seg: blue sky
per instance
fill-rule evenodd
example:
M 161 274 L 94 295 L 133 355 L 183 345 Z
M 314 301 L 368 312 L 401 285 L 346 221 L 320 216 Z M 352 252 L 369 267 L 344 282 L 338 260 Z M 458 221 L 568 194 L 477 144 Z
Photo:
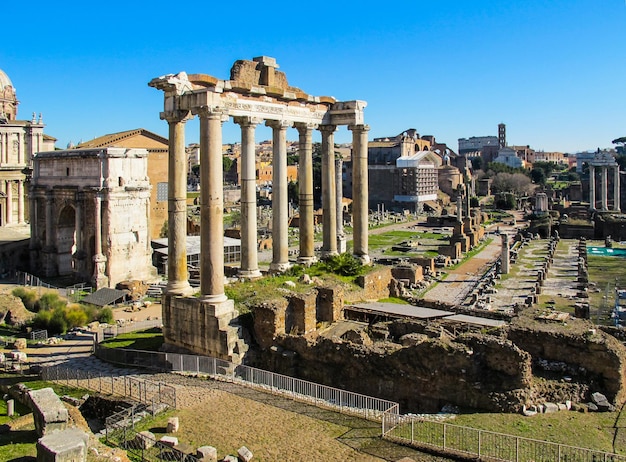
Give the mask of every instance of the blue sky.
M 56 2 L 12 2 L 4 6 L 0 66 L 12 80 L 20 102 L 18 118 L 29 119 L 32 112 L 43 113 L 47 133 L 58 138 L 57 147 L 107 134 L 142 127 L 167 137 L 167 123 L 158 119 L 162 104 L 162 93 L 146 85 L 154 77 L 175 72 L 203 73 L 227 80 L 233 61 L 263 55 L 275 57 L 290 84 L 314 95 L 329 95 L 341 100 L 366 100 L 365 118 L 370 127 L 369 138 L 394 135 L 412 127 L 457 150 L 459 137 L 497 135 L 497 123 L 505 122 L 509 144 L 527 144 L 538 150 L 572 152 L 611 146 L 611 139 L 626 135 L 626 4 L 624 0 L 428 0 L 372 2 L 245 2 L 125 2 L 115 1 L 77 4 L 60 0 Z M 224 142 L 240 141 L 239 127 L 230 122 L 224 123 Z M 187 143 L 199 141 L 196 121 L 188 123 Z M 349 142 L 352 136 L 344 127 L 336 132 L 336 142 Z M 272 137 L 268 127 L 257 128 L 257 142 Z M 289 139 L 297 140 L 297 131 L 289 131 Z

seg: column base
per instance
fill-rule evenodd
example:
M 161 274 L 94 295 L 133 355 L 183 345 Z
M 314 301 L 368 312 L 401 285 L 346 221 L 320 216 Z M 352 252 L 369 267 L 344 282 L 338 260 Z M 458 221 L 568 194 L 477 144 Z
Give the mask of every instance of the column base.
M 248 279 L 257 279 L 263 277 L 262 273 L 259 269 L 253 270 L 244 270 L 240 269 L 237 274 L 238 279 L 239 278 Z
M 193 287 L 191 287 L 188 281 L 168 281 L 165 291 L 167 294 L 183 296 L 188 296 L 193 294 L 195 290 Z
M 278 263 L 271 263 L 270 266 L 270 272 L 275 273 L 281 273 L 287 271 L 291 266 L 292 265 L 288 262 L 282 262 Z
M 326 259 L 339 255 L 339 252 L 335 250 L 322 250 L 321 253 L 321 257 L 324 259 Z
M 226 295 L 222 293 L 223 294 L 213 295 L 201 295 L 199 299 L 201 302 L 211 304 L 219 305 L 225 302 L 229 301 L 233 303 L 235 303 L 233 301 L 228 299 Z
M 314 256 L 301 256 L 297 258 L 297 263 L 304 266 L 310 266 L 318 261 L 318 259 Z
M 207 309 L 207 313 L 213 316 L 219 317 L 228 314 L 233 314 L 233 317 L 238 314 L 235 310 L 234 305 L 234 301 L 230 299 L 226 298 L 221 301 L 216 301 L 200 298 L 200 304 Z
M 366 255 L 352 255 L 356 258 L 364 265 L 368 266 L 372 263 L 370 258 L 369 255 L 365 254 Z

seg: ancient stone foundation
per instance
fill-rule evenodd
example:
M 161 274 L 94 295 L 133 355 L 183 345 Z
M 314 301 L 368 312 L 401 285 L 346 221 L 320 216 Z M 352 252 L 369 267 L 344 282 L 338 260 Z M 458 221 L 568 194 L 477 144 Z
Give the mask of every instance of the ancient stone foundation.
M 167 295 L 163 299 L 163 317 L 164 325 L 163 330 L 165 342 L 171 346 L 191 352 L 240 363 L 243 355 L 247 350 L 247 346 L 244 340 L 242 328 L 238 323 L 238 313 L 234 308 L 232 299 L 221 303 L 206 302 L 196 298 Z

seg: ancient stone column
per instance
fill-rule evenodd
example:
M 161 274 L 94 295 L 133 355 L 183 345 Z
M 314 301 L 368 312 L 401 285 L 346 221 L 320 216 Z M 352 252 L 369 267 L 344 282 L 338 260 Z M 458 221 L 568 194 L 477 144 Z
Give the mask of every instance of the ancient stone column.
M 299 170 L 298 174 L 299 186 L 299 212 L 300 216 L 299 227 L 299 252 L 298 263 L 309 266 L 317 260 L 314 254 L 314 211 L 313 188 L 312 134 L 313 129 L 317 128 L 317 124 L 311 124 L 299 123 L 295 125 L 299 133 Z
M 13 181 L 9 179 L 6 183 L 6 219 L 5 224 L 9 225 L 13 223 L 13 187 L 12 189 Z
M 185 148 L 185 122 L 191 118 L 190 112 L 183 110 L 175 110 L 161 113 L 161 118 L 168 122 L 169 130 L 168 184 L 168 280 L 166 292 L 177 295 L 189 295 L 192 290 L 188 280 L 186 241 L 187 231 L 187 163 Z
M 348 127 L 353 133 L 352 161 L 353 165 L 353 183 L 352 187 L 353 201 L 353 254 L 367 265 L 370 261 L 368 251 L 368 167 L 367 156 L 368 148 L 367 133 L 370 127 L 366 125 L 352 125 Z
M 589 165 L 589 185 L 590 205 L 589 209 L 592 211 L 595 210 L 595 199 L 596 195 L 595 190 L 595 168 L 593 165 Z
M 608 210 L 608 182 L 607 173 L 608 169 L 606 166 L 602 166 L 602 170 L 601 171 L 602 175 L 601 184 L 601 200 L 602 202 L 601 207 L 603 211 Z
M 83 200 L 83 192 L 77 192 L 75 201 L 76 205 L 75 214 L 75 242 L 76 250 L 72 256 L 75 262 L 74 271 L 79 276 L 83 274 L 84 270 L 84 262 L 85 256 L 83 238 L 84 234 L 83 229 L 84 225 L 83 220 L 84 209 Z
M 341 156 L 337 156 L 335 159 L 336 205 L 336 216 L 337 248 L 338 253 L 346 253 L 346 238 L 343 227 L 343 174 L 343 160 Z
M 97 191 L 94 198 L 95 207 L 94 214 L 94 257 L 93 255 L 94 267 L 93 282 L 97 289 L 104 287 L 108 287 L 109 280 L 105 273 L 107 258 L 102 252 L 102 222 L 101 218 L 102 208 L 102 203 L 101 192 Z
M 283 272 L 289 268 L 288 241 L 288 200 L 287 159 L 286 136 L 287 128 L 291 126 L 291 122 L 285 121 L 267 121 L 266 126 L 271 127 L 273 131 L 272 194 L 272 244 L 273 258 L 269 269 L 274 272 Z
M 500 274 L 508 274 L 510 270 L 510 260 L 509 239 L 508 234 L 504 233 L 501 233 L 502 246 L 501 251 L 501 261 Z
M 614 210 L 616 211 L 620 211 L 620 182 L 619 165 L 614 166 L 614 193 L 613 191 L 614 199 Z
M 51 191 L 47 191 L 46 196 L 45 223 L 45 230 L 46 234 L 45 239 L 45 247 L 48 251 L 52 251 L 55 247 L 54 242 L 54 202 L 54 198 Z
M 201 254 L 200 258 L 201 294 L 201 300 L 211 303 L 218 303 L 225 302 L 227 298 L 224 292 L 224 245 L 223 212 L 224 204 L 223 191 L 222 122 L 228 117 L 223 109 L 202 108 L 199 112 L 200 118 L 200 155 L 201 223 Z
M 337 250 L 336 205 L 336 190 L 334 148 L 334 132 L 337 126 L 329 125 L 321 125 L 320 129 L 322 136 L 322 196 L 323 224 L 323 236 L 322 257 L 326 258 L 338 254 Z
M 262 277 L 258 267 L 257 234 L 256 166 L 255 159 L 255 126 L 260 123 L 262 119 L 254 119 L 250 117 L 237 117 L 234 121 L 240 125 L 242 134 L 241 197 L 241 265 L 239 272 L 239 277 L 250 278 Z
M 456 206 L 457 212 L 457 222 L 461 223 L 463 220 L 463 218 L 462 197 L 460 193 L 457 196 Z
M 18 180 L 17 184 L 18 188 L 17 192 L 18 196 L 18 224 L 24 224 L 24 199 L 25 201 L 24 192 L 24 184 L 23 180 Z

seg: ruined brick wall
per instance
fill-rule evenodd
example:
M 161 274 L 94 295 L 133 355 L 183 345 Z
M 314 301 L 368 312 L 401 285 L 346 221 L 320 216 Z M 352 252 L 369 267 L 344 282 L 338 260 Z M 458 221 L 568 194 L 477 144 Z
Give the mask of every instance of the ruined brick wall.
M 390 296 L 390 285 L 392 276 L 390 267 L 385 266 L 375 270 L 365 275 L 358 277 L 356 282 L 362 289 L 361 291 L 353 293 L 362 300 L 378 300 L 382 298 L 386 298 Z M 358 298 L 354 298 L 350 301 L 355 301 L 359 300 Z
M 253 308 L 254 318 L 254 338 L 261 348 L 269 348 L 273 343 L 276 336 L 280 334 L 285 334 L 286 330 L 286 313 L 288 306 L 288 301 L 285 299 L 276 299 Z
M 589 384 L 591 392 L 600 391 L 619 406 L 626 401 L 625 379 L 626 373 L 626 347 L 613 337 L 599 330 L 594 334 L 584 334 L 553 329 L 547 326 L 543 329 L 539 328 L 533 329 L 512 325 L 507 337 L 522 349 L 530 353 L 537 368 L 541 360 L 564 363 L 562 376 L 569 376 L 575 381 L 579 380 Z
M 316 330 L 316 308 L 317 292 L 313 291 L 305 294 L 295 294 L 290 297 L 285 319 L 285 331 L 289 333 L 298 334 L 305 334 Z
M 530 377 L 530 356 L 508 341 L 484 337 L 467 337 L 462 342 L 450 342 L 429 338 L 419 343 L 404 347 L 397 344 L 385 343 L 383 348 L 375 345 L 370 347 L 334 339 L 320 338 L 316 340 L 290 336 L 278 336 L 277 341 L 279 347 L 276 351 L 268 350 L 261 357 L 264 363 L 259 365 L 278 372 L 327 385 L 399 402 L 402 412 L 439 411 L 444 404 L 449 403 L 494 411 L 517 410 L 528 401 Z M 285 350 L 296 353 L 286 355 Z
M 323 322 L 332 323 L 342 318 L 342 312 L 344 304 L 345 296 L 343 289 L 339 286 L 330 286 L 326 287 L 318 287 L 317 290 L 318 293 L 316 302 L 317 308 L 316 317 L 318 322 Z
M 392 267 L 391 271 L 394 279 L 399 280 L 407 280 L 411 283 L 415 283 L 423 280 L 423 270 L 421 266 L 413 265 L 409 266 L 400 266 Z

